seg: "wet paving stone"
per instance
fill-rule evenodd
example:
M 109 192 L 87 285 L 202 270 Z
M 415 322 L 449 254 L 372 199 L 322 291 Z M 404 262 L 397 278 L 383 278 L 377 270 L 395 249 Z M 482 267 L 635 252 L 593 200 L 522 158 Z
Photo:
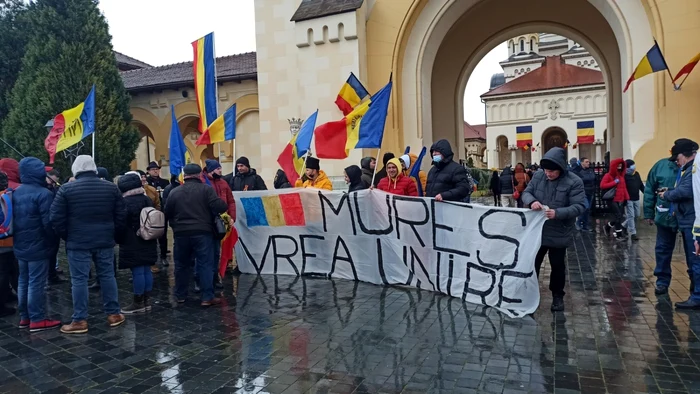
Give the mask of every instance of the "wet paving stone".
M 700 312 L 676 312 L 672 303 L 687 299 L 689 282 L 680 245 L 674 252 L 673 267 L 675 276 L 668 296 L 654 295 L 654 228 L 640 226 L 640 242 L 607 240 L 601 233 L 577 234 L 569 249 L 565 313 L 550 313 L 551 296 L 547 288 L 550 270 L 545 262 L 541 284 L 541 308 L 531 317 L 513 320 L 490 308 L 464 303 L 459 299 L 407 288 L 377 286 L 342 280 L 245 275 L 225 280 L 225 302 L 220 306 L 202 310 L 194 299 L 184 304 L 174 303 L 169 291 L 173 283 L 172 268 L 155 275 L 153 312 L 128 317 L 124 326 L 108 329 L 98 292 L 90 292 L 89 334 L 67 337 L 56 330 L 31 334 L 16 328 L 17 317 L 0 319 L 0 393 L 520 393 L 700 393 L 700 339 Z M 48 292 L 50 314 L 68 321 L 72 312 L 70 284 L 52 286 Z M 122 306 L 130 303 L 129 273 L 120 270 L 118 278 Z

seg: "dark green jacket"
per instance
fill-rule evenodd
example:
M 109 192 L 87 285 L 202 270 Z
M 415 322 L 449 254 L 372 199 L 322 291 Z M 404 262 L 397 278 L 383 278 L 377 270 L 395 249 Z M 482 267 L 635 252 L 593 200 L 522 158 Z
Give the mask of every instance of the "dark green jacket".
M 676 229 L 678 226 L 676 219 L 667 212 L 658 212 L 657 205 L 667 210 L 670 208 L 670 203 L 659 198 L 655 193 L 658 188 L 666 187 L 672 190 L 675 186 L 676 178 L 679 170 L 676 164 L 665 158 L 658 161 L 650 170 L 647 177 L 644 194 L 644 219 L 654 219 L 655 224 Z

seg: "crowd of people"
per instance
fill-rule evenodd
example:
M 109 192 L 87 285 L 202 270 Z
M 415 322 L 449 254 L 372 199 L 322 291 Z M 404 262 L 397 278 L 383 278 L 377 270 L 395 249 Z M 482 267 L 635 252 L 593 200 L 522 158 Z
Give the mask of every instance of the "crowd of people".
M 190 163 L 183 168 L 183 182 L 176 174 L 168 181 L 160 178 L 160 166 L 152 161 L 145 171 L 130 171 L 111 181 L 105 169 L 97 167 L 91 156 L 78 156 L 72 165 L 72 176 L 61 185 L 59 173 L 36 158 L 0 159 L 0 203 L 4 217 L 0 218 L 0 300 L 0 316 L 14 315 L 17 311 L 7 305 L 16 292 L 20 328 L 34 332 L 59 327 L 64 334 L 87 333 L 89 287 L 99 288 L 108 326 L 115 327 L 125 322 L 125 314 L 150 312 L 153 277 L 168 261 L 167 226 L 173 230 L 175 284 L 172 292 L 177 303 L 186 303 L 192 281 L 202 307 L 220 304 L 221 279 L 218 275 L 222 235 L 217 220 L 228 230 L 234 223 L 236 208 L 232 191 L 241 192 L 268 189 L 246 157 L 237 158 L 235 172 L 224 176 L 217 160 L 206 160 L 205 167 Z M 645 185 L 632 160 L 612 159 L 608 170 L 599 182 L 602 198 L 609 204 L 613 218 L 603 226 L 606 234 L 621 239 L 626 231 L 636 240 L 635 220 L 640 213 L 640 195 L 644 195 L 643 213 L 647 223 L 657 225 L 656 256 L 656 294 L 667 294 L 671 279 L 671 260 L 677 232 L 682 236 L 691 285 L 689 300 L 675 304 L 679 308 L 700 309 L 700 257 L 696 254 L 693 229 L 700 230 L 695 224 L 692 175 L 698 144 L 688 139 L 679 139 L 673 145 L 671 158 L 660 159 L 650 170 Z M 535 259 L 535 269 L 538 276 L 545 256 L 549 256 L 551 274 L 549 287 L 553 297 L 552 311 L 564 311 L 566 275 L 566 249 L 575 230 L 591 230 L 589 218 L 598 179 L 588 158 L 567 160 L 565 149 L 555 147 L 546 152 L 539 165 L 507 167 L 499 174 L 494 170 L 490 186 L 495 196 L 494 205 L 542 210 L 548 219 L 543 226 L 542 243 Z M 468 169 L 454 161 L 452 148 L 447 140 L 439 140 L 430 147 L 431 168 L 429 172 L 412 171 L 419 159 L 415 154 L 383 155 L 383 168 L 377 172 L 375 158 L 367 157 L 343 171 L 349 192 L 372 188 L 401 196 L 419 196 L 419 190 L 438 201 L 468 202 L 473 184 Z M 57 258 L 60 239 L 64 240 L 72 288 L 73 312 L 70 323 L 64 325 L 46 314 L 45 286 L 63 282 Z M 316 157 L 307 157 L 304 176 L 292 185 L 284 171 L 278 170 L 273 183 L 276 189 L 296 187 L 332 190 L 332 184 Z M 117 269 L 130 269 L 134 301 L 124 308 L 120 307 L 115 276 Z M 93 265 L 96 279 L 93 285 L 87 286 Z

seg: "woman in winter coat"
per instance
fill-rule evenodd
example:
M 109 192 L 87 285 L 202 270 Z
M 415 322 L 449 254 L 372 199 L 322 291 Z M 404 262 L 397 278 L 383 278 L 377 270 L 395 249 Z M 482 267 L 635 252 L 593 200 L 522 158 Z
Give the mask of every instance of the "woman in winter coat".
M 515 187 L 518 192 L 520 196 L 517 200 L 517 207 L 522 209 L 523 205 L 522 200 L 522 195 L 527 185 L 530 181 L 530 176 L 525 172 L 525 168 L 522 163 L 518 163 L 515 168 L 515 174 L 514 174 L 516 186 Z
M 286 174 L 282 169 L 278 169 L 275 176 L 274 181 L 274 187 L 275 189 L 279 189 L 292 188 L 292 186 L 290 183 Z
M 498 171 L 493 171 L 492 176 L 490 180 L 490 184 L 489 189 L 493 193 L 494 201 L 494 206 L 501 206 L 500 202 L 501 194 L 501 189 L 499 176 Z
M 391 158 L 386 165 L 387 177 L 382 179 L 378 184 L 377 189 L 393 194 L 407 196 L 413 196 L 418 197 L 418 193 L 416 183 L 413 179 L 404 175 L 401 170 L 401 162 L 396 158 Z
M 599 186 L 604 194 L 609 189 L 616 187 L 615 195 L 610 203 L 610 207 L 614 217 L 613 222 L 608 222 L 604 228 L 605 233 L 609 235 L 614 226 L 614 237 L 619 238 L 623 236 L 623 231 L 622 226 L 624 211 L 624 203 L 629 200 L 629 195 L 627 189 L 625 180 L 626 168 L 626 164 L 623 158 L 617 158 L 610 161 L 609 171 L 603 177 Z
M 344 169 L 345 180 L 348 185 L 348 192 L 353 192 L 366 189 L 369 187 L 369 184 L 364 181 L 362 175 L 362 169 L 356 165 L 352 165 Z
M 154 207 L 152 200 L 146 196 L 140 177 L 135 174 L 128 173 L 118 179 L 118 186 L 123 195 L 127 210 L 126 225 L 127 230 L 116 235 L 116 240 L 119 245 L 119 269 L 131 269 L 133 277 L 133 284 L 134 298 L 132 304 L 122 309 L 122 313 L 129 314 L 145 312 L 151 308 L 149 300 L 153 285 L 153 279 L 150 267 L 156 263 L 158 257 L 157 250 L 157 240 L 145 240 L 137 235 L 140 225 L 140 215 L 143 208 Z

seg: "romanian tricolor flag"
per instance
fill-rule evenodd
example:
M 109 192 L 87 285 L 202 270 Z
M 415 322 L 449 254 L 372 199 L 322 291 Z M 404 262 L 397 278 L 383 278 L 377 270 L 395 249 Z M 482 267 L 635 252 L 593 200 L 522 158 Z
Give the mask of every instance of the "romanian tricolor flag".
M 577 123 L 577 144 L 592 144 L 595 138 L 594 125 L 594 121 L 582 121 Z
M 359 80 L 352 72 L 342 87 L 335 102 L 338 107 L 343 113 L 346 116 L 370 94 L 368 92 Z
M 211 123 L 207 129 L 203 133 L 196 142 L 196 145 L 207 145 L 232 140 L 236 138 L 236 119 L 237 113 L 236 104 L 234 104 L 219 117 Z
M 678 73 L 674 78 L 673 81 L 674 83 L 684 75 L 687 75 L 691 73 L 694 68 L 700 60 L 700 53 L 697 54 L 697 55 L 690 60 L 690 62 L 685 65 Z
M 277 162 L 285 173 L 290 183 L 294 185 L 297 179 L 301 178 L 305 160 L 303 156 L 308 152 L 314 132 L 318 110 L 303 122 L 300 128 L 299 132 L 293 137 L 279 156 Z
M 256 197 L 245 197 L 239 198 L 244 209 L 246 220 L 247 227 L 264 226 L 276 227 L 289 226 L 305 226 L 306 224 L 304 209 L 302 203 L 301 197 L 299 193 L 284 194 Z
M 217 117 L 216 76 L 216 70 L 214 50 L 214 33 L 212 32 L 192 43 L 194 55 L 193 68 L 196 100 L 200 118 L 199 121 L 199 131 L 203 133 Z
M 377 148 L 381 147 L 392 87 L 391 81 L 370 99 L 357 106 L 354 110 L 339 121 L 329 122 L 318 127 L 315 131 L 315 140 L 316 150 L 318 158 L 337 159 L 345 159 L 349 154 L 349 150 L 361 148 Z
M 95 132 L 95 86 L 93 85 L 85 101 L 73 108 L 66 110 L 55 116 L 53 126 L 45 140 L 44 144 L 50 158 L 50 163 L 54 163 L 55 154 L 79 143 L 81 140 Z
M 632 82 L 650 74 L 668 69 L 668 67 L 661 51 L 656 41 L 654 45 L 642 59 L 627 82 L 625 87 L 623 93 L 627 91 Z
M 532 126 L 517 126 L 516 129 L 516 143 L 518 148 L 522 148 L 526 146 L 531 146 L 532 142 Z

